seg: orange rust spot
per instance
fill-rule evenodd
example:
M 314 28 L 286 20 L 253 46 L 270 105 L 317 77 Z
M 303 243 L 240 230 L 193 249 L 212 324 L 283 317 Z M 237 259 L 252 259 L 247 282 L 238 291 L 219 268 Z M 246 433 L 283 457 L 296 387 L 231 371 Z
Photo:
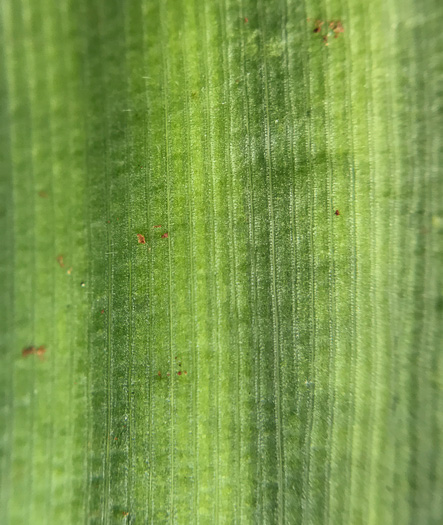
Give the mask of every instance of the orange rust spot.
M 168 233 L 165 233 L 160 237 L 164 238 L 168 238 L 169 233 L 168 235 Z
M 344 28 L 341 22 L 342 21 L 337 21 L 333 27 L 332 30 L 333 28 L 334 33 L 336 33 L 336 36 L 337 38 L 339 33 L 344 33 Z
M 71 275 L 72 271 L 72 267 L 71 267 L 67 270 L 67 274 L 70 275 Z
M 155 225 L 152 227 L 156 228 L 160 228 L 163 226 L 161 225 Z
M 31 347 L 27 347 L 22 350 L 22 357 L 26 357 L 32 354 L 33 354 L 37 355 L 42 361 L 44 358 L 44 354 L 46 351 L 46 347 L 44 346 L 40 346 L 40 347 L 36 349 L 35 346 L 29 346 Z
M 37 349 L 36 353 L 40 360 L 44 360 L 44 355 L 46 351 L 46 347 L 45 346 L 41 346 Z
M 248 23 L 248 21 L 249 21 L 247 17 L 244 18 L 244 23 Z
M 328 46 L 328 38 L 334 36 L 334 38 L 338 38 L 339 34 L 344 32 L 344 28 L 340 20 L 329 20 L 325 21 L 321 20 L 316 20 L 314 27 L 313 32 L 321 35 L 324 43 Z M 310 20 L 308 18 L 308 23 Z
M 339 210 L 336 210 L 335 212 L 335 216 L 336 214 L 337 216 L 341 214 L 340 213 Z
M 64 267 L 65 266 L 64 261 L 64 257 L 63 255 L 59 255 L 56 259 L 60 266 L 60 267 Z
M 316 20 L 315 25 L 313 32 L 315 33 L 319 33 L 320 32 L 322 27 L 324 23 L 324 21 L 320 20 Z
M 102 309 L 101 312 L 101 314 L 104 314 L 104 309 Z
M 140 244 L 145 244 L 146 240 L 145 242 L 145 237 L 141 234 L 137 234 L 138 242 Z
M 36 348 L 33 346 L 29 346 L 31 347 L 27 347 L 22 350 L 22 357 L 26 357 L 32 354 L 36 353 Z

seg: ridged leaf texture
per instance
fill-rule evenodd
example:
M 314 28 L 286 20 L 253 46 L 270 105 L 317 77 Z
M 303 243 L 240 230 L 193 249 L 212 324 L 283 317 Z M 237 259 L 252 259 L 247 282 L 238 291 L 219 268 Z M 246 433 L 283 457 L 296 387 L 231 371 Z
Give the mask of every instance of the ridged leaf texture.
M 150 524 L 236 524 L 439 525 L 443 521 L 443 2 L 437 0 L 4 0 L 0 4 L 0 523 L 7 525 Z

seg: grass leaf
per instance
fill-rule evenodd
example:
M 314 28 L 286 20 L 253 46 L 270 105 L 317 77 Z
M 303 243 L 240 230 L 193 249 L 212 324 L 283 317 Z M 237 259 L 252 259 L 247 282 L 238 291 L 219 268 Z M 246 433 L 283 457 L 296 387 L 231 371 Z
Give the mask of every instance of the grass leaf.
M 439 524 L 443 515 L 443 266 L 443 66 L 443 3 L 436 0 L 277 0 L 139 0 L 131 2 L 116 0 L 2 0 L 0 8 L 0 523 L 5 524 L 154 523 Z

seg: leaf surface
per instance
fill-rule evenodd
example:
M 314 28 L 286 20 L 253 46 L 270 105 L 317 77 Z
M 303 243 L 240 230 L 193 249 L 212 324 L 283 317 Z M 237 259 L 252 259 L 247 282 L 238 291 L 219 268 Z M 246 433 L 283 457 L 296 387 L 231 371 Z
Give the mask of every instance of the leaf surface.
M 298 1 L 232 0 L 107 1 L 3 0 L 0 7 L 0 307 L 0 523 L 11 524 L 145 523 L 440 524 L 443 516 L 443 360 L 443 177 L 443 66 L 443 4 L 436 0 L 324 0 Z

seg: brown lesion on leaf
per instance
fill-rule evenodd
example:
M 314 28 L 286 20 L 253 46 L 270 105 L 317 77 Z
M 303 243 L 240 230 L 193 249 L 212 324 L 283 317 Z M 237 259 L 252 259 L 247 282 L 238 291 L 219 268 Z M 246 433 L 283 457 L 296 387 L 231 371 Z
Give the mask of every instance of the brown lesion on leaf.
M 28 356 L 36 353 L 36 349 L 34 346 L 30 346 L 25 348 L 22 350 L 22 357 L 26 357 Z
M 144 244 L 146 243 L 145 238 L 142 234 L 137 234 L 138 242 L 140 244 Z
M 56 257 L 56 260 L 61 268 L 65 268 L 65 264 L 64 257 L 63 255 L 60 255 Z M 70 267 L 66 270 L 66 274 L 70 276 L 72 273 L 72 267 Z
M 22 357 L 27 357 L 30 355 L 36 355 L 38 356 L 40 360 L 44 360 L 44 355 L 47 351 L 46 346 L 42 345 L 37 348 L 34 346 L 25 347 L 22 351 Z
M 46 352 L 46 348 L 45 346 L 41 346 L 37 349 L 36 354 L 42 361 L 44 359 L 44 355 Z
M 315 26 L 313 30 L 314 33 L 318 33 L 320 32 L 323 25 L 324 25 L 324 21 L 320 20 L 316 20 L 315 22 Z
M 340 33 L 344 33 L 344 28 L 341 22 L 342 21 L 333 21 L 335 22 L 331 22 L 330 26 L 335 34 L 334 37 L 337 39 Z
M 335 19 L 331 20 L 327 20 L 315 19 L 308 18 L 307 22 L 314 22 L 313 33 L 317 34 L 322 37 L 323 42 L 327 47 L 329 44 L 329 37 L 333 36 L 336 40 L 341 33 L 345 31 L 341 20 L 337 20 Z

